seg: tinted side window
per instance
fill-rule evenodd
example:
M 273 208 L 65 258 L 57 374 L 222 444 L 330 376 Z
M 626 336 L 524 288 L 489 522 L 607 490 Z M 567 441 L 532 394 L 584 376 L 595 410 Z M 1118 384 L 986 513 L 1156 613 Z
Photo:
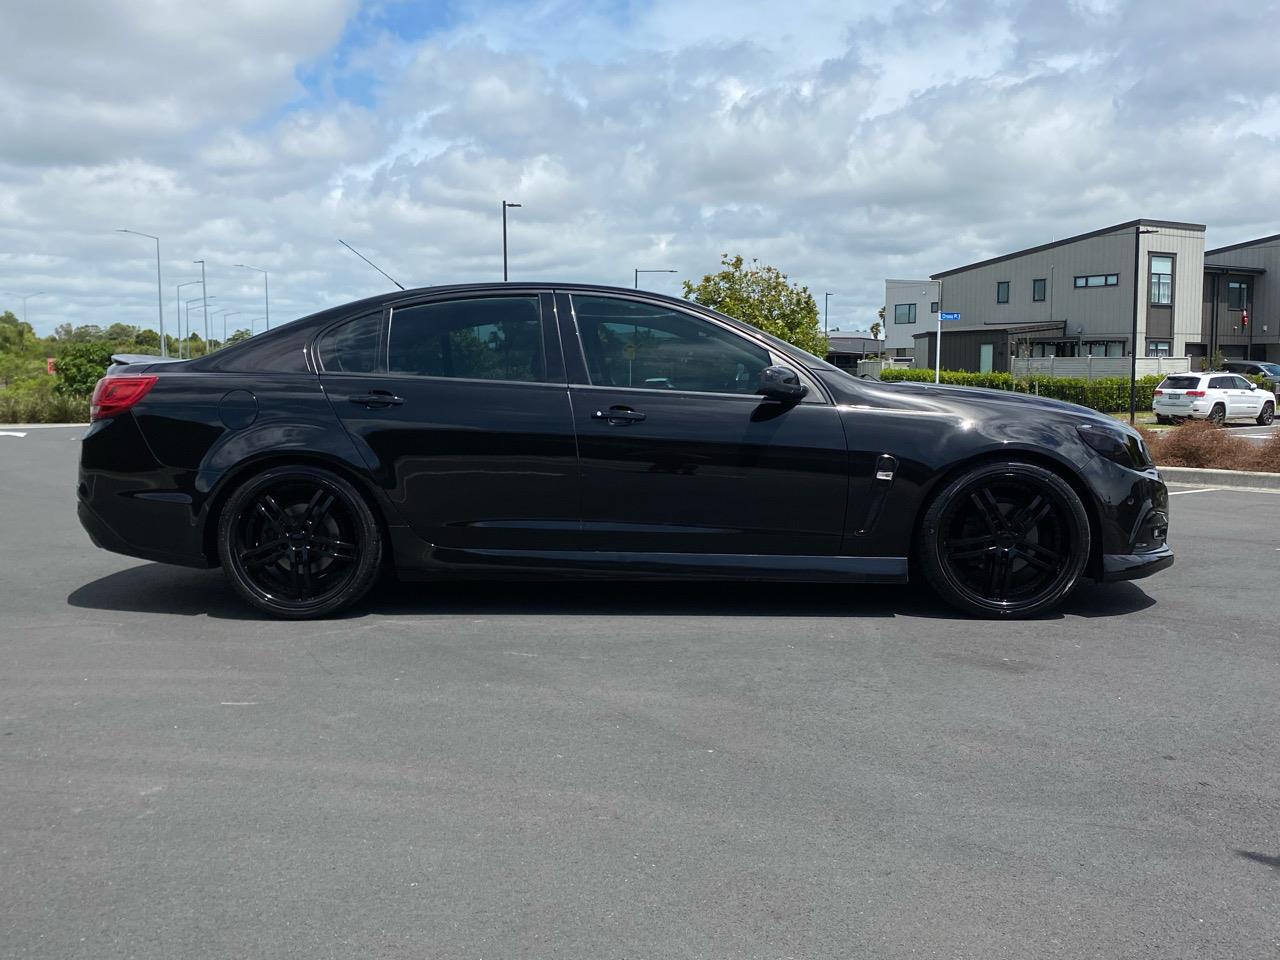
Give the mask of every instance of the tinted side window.
M 380 313 L 360 317 L 346 322 L 324 333 L 317 344 L 320 361 L 326 372 L 371 373 L 379 369 L 378 349 L 382 324 L 382 318 Z
M 760 372 L 771 363 L 769 351 L 708 321 L 665 308 L 608 297 L 574 296 L 573 301 L 591 382 L 597 385 L 706 392 L 754 394 L 758 388 Z
M 1237 376 L 1233 378 L 1234 380 L 1236 389 L 1241 389 L 1248 390 L 1252 386 L 1252 382 L 1243 377 Z
M 531 382 L 545 382 L 546 376 L 539 303 L 537 296 L 512 296 L 447 301 L 393 309 L 389 334 L 388 361 L 389 372 L 423 376 Z
M 1227 389 L 1225 390 L 1235 389 L 1235 378 L 1225 376 L 1212 378 L 1209 385 L 1210 389 Z

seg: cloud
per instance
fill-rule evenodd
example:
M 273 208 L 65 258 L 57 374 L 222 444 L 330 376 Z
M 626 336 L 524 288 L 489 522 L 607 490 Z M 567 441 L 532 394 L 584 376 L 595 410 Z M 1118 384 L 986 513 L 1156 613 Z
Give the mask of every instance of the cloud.
M 818 292 L 833 291 L 832 320 L 846 329 L 874 321 L 886 276 L 925 275 L 969 261 L 1141 215 L 1208 222 L 1213 243 L 1273 232 L 1280 177 L 1273 162 L 1280 132 L 1280 82 L 1271 66 L 1277 4 L 1223 2 L 1210 18 L 1190 2 L 792 2 L 782 16 L 773 4 L 586 3 L 570 0 L 444 5 L 430 17 L 410 16 L 414 4 L 317 2 L 300 18 L 295 3 L 257 3 L 203 10 L 138 0 L 120 4 L 11 5 L 0 12 L 0 30 L 21 40 L 0 81 L 0 289 L 55 291 L 30 307 L 40 330 L 61 322 L 155 322 L 147 243 L 110 232 L 122 225 L 162 235 L 167 302 L 200 256 L 210 261 L 210 291 L 257 314 L 261 277 L 230 265 L 245 261 L 271 270 L 272 316 L 281 319 L 378 291 L 386 282 L 335 243 L 341 235 L 408 285 L 499 277 L 501 199 L 520 201 L 509 222 L 513 277 L 630 283 L 633 267 L 677 268 L 682 276 L 651 275 L 652 286 L 673 292 L 735 250 L 774 263 Z

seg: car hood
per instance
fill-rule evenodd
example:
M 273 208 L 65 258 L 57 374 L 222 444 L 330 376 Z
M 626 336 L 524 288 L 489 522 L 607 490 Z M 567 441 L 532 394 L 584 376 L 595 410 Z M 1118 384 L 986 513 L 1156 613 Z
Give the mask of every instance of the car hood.
M 1018 392 L 985 388 L 946 385 L 909 381 L 887 382 L 867 380 L 853 381 L 862 397 L 858 399 L 848 398 L 849 402 L 862 403 L 875 399 L 888 407 L 905 401 L 925 407 L 980 406 L 990 412 L 1002 411 L 1014 417 L 1034 416 L 1037 411 L 1051 412 L 1074 419 L 1103 423 L 1116 427 L 1129 428 L 1114 418 L 1088 407 L 1064 401 Z

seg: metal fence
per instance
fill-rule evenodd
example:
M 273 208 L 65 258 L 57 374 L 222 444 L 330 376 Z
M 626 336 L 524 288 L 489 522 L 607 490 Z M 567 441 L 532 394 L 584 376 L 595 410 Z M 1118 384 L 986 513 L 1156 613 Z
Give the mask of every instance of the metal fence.
M 1035 375 L 1039 376 L 1080 378 L 1090 380 L 1109 377 L 1128 378 L 1130 371 L 1130 357 L 1044 357 L 1040 358 L 1015 358 L 1011 360 L 1011 373 L 1015 376 Z M 1138 378 L 1190 372 L 1190 357 L 1149 358 L 1139 357 L 1136 364 Z

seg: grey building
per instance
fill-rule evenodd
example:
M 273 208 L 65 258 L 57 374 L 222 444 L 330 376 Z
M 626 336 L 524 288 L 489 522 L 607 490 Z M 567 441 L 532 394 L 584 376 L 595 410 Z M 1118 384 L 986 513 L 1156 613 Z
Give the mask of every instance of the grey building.
M 1210 353 L 1217 349 L 1226 357 L 1280 362 L 1280 234 L 1205 251 L 1204 306 L 1199 344 Z
M 914 337 L 921 331 L 936 327 L 940 284 L 935 280 L 909 280 L 887 279 L 885 283 L 885 310 L 884 327 L 885 351 L 888 357 L 912 357 L 914 348 Z
M 866 336 L 834 332 L 828 335 L 828 349 L 825 359 L 830 363 L 843 369 L 856 369 L 858 362 L 867 356 L 880 353 L 883 348 L 883 341 Z
M 922 281 L 886 281 L 886 331 L 894 331 L 895 305 L 914 342 L 931 350 L 932 338 L 919 336 L 936 329 L 936 315 L 931 313 L 922 327 L 924 299 L 944 312 L 959 312 L 965 328 L 982 327 L 1020 331 L 1009 339 L 1018 355 L 1033 357 L 1124 357 L 1133 352 L 1134 292 L 1137 288 L 1137 353 L 1146 357 L 1190 357 L 1196 369 L 1217 349 L 1226 356 L 1280 361 L 1280 235 L 1205 251 L 1204 224 L 1138 219 L 934 274 L 937 294 L 929 294 Z M 970 336 L 959 341 L 952 358 L 943 324 L 943 364 L 964 362 L 954 369 L 979 369 L 983 359 L 962 346 Z M 914 359 L 917 366 L 931 365 L 920 350 Z M 996 369 L 1009 369 L 999 365 L 999 350 L 993 346 Z
M 935 274 L 932 279 L 939 281 L 941 310 L 961 313 L 963 323 L 1007 327 L 1038 323 L 1062 324 L 1061 334 L 1048 330 L 1023 342 L 1027 356 L 1127 356 L 1131 350 L 1135 282 L 1139 291 L 1137 348 L 1141 356 L 1185 356 L 1188 343 L 1200 341 L 1203 307 L 1204 225 L 1142 218 Z
M 987 324 L 983 325 L 962 325 L 955 323 L 943 323 L 942 367 L 946 370 L 985 372 L 1009 372 L 1010 360 L 1030 342 L 1058 342 L 1064 338 L 1064 324 L 1060 322 L 1042 322 L 1016 325 Z M 935 361 L 937 326 L 931 327 L 914 334 L 915 366 L 933 368 Z

